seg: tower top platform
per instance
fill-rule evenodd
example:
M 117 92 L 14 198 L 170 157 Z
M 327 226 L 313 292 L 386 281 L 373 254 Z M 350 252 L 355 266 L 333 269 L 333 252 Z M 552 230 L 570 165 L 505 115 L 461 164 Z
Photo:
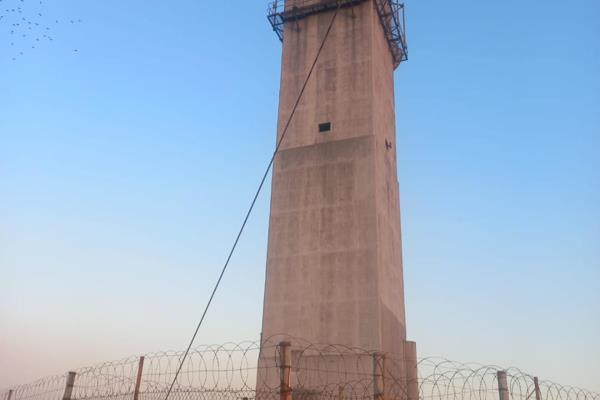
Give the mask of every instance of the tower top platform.
M 294 22 L 314 14 L 335 10 L 337 7 L 344 8 L 352 7 L 365 1 L 374 1 L 388 44 L 394 60 L 395 67 L 408 59 L 405 27 L 404 4 L 396 0 L 273 0 L 268 7 L 267 17 L 275 32 L 281 41 L 283 41 L 285 24 Z

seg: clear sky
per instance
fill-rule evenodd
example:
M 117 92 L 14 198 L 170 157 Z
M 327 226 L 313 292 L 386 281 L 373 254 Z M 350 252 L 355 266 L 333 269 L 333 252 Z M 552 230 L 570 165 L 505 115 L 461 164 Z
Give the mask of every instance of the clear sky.
M 185 348 L 274 146 L 281 46 L 265 18 L 266 0 L 199 1 L 109 0 L 102 1 L 2 0 L 0 6 L 0 68 L 0 387 L 142 352 Z M 555 1 L 442 1 L 406 0 L 410 58 L 396 73 L 398 154 L 404 246 L 408 335 L 418 343 L 419 355 L 441 355 L 455 360 L 518 366 L 540 377 L 600 391 L 600 2 L 596 0 Z M 264 191 L 198 339 L 198 344 L 259 338 L 264 275 L 269 191 Z M 19 2 L 27 21 L 15 28 L 10 10 Z M 14 28 L 30 36 L 15 36 Z

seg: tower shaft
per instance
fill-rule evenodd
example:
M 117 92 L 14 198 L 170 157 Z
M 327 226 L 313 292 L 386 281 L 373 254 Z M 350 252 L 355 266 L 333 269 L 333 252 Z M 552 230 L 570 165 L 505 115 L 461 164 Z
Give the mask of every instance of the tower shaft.
M 362 1 L 340 10 L 274 163 L 262 336 L 266 338 L 278 334 L 286 334 L 321 343 L 335 343 L 397 353 L 401 353 L 406 336 L 398 185 L 396 167 L 394 93 L 393 75 L 395 62 L 374 1 Z M 285 24 L 278 129 L 281 134 L 331 20 L 334 10 L 324 10 Z M 327 3 L 319 0 L 303 2 L 299 0 L 286 3 L 287 12 L 295 7 Z

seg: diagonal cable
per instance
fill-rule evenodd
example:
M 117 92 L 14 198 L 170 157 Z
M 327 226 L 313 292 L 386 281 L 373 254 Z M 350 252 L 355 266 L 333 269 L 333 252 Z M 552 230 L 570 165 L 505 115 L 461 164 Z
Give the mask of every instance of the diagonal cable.
M 292 109 L 291 113 L 287 121 L 270 160 L 247 212 L 223 267 L 196 328 L 188 346 L 180 362 L 174 377 L 167 392 L 164 400 L 168 399 L 177 380 L 186 359 L 198 333 L 220 284 L 246 225 L 256 203 L 257 199 L 261 192 L 265 182 L 274 162 L 276 156 L 283 141 L 310 79 L 332 28 L 339 11 L 341 3 L 338 1 L 338 5 L 330 21 L 326 32 L 302 87 Z

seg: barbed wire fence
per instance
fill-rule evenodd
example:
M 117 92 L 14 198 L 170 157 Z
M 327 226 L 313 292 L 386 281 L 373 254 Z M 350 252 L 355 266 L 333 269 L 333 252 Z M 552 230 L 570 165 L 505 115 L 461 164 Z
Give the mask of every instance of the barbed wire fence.
M 170 398 L 177 400 L 410 400 L 408 386 L 417 384 L 419 400 L 600 400 L 600 394 L 583 389 L 541 380 L 516 368 L 502 368 L 498 366 L 461 363 L 439 358 L 425 358 L 418 361 L 418 380 L 414 382 L 398 376 L 396 365 L 403 357 L 338 345 L 317 345 L 296 340 L 273 342 L 267 340 L 263 342 L 248 342 L 196 347 L 187 356 Z M 0 391 L 0 400 L 163 400 L 184 352 L 173 352 L 152 353 L 99 364 Z

